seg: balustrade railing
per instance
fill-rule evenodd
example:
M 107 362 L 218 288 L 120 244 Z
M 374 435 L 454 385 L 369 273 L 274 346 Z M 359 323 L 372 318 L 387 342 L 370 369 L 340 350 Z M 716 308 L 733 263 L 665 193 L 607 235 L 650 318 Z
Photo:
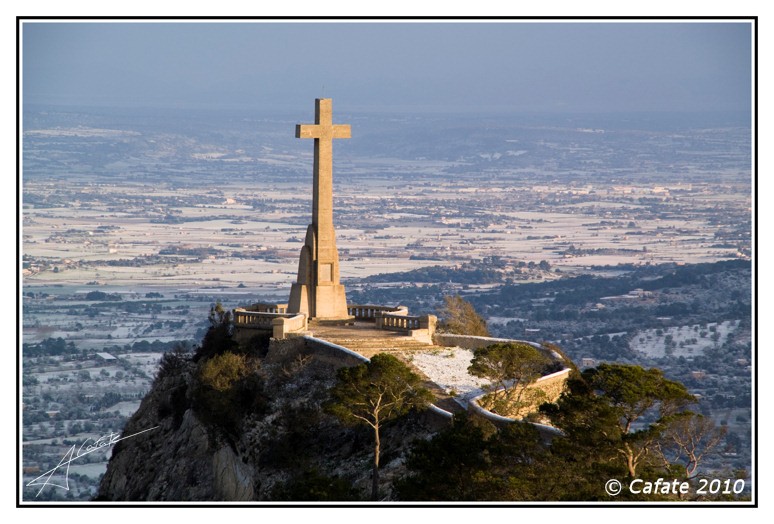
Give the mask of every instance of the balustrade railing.
M 237 308 L 233 310 L 233 323 L 234 327 L 269 330 L 283 335 L 292 332 L 307 330 L 307 320 L 306 315 L 294 313 L 287 313 L 287 304 L 256 304 L 247 308 Z M 377 329 L 410 332 L 417 330 L 427 330 L 431 338 L 435 330 L 436 317 L 432 315 L 416 316 L 409 316 L 407 307 L 402 306 L 349 305 L 348 314 L 362 321 L 373 321 Z
M 261 303 L 257 303 L 250 306 L 241 309 L 251 312 L 270 313 L 283 314 L 287 313 L 288 304 L 277 304 Z
M 398 315 L 390 314 L 383 314 L 381 318 L 381 328 L 386 329 L 392 329 L 407 330 L 420 329 L 420 321 L 421 317 L 417 316 Z
M 379 314 L 389 313 L 396 315 L 408 315 L 408 309 L 404 306 L 390 307 L 392 306 L 362 305 L 348 305 L 348 314 L 355 317 L 355 320 L 374 321 Z
M 271 329 L 272 325 L 272 321 L 276 318 L 288 318 L 296 316 L 296 314 L 290 313 L 281 313 L 267 312 L 249 311 L 241 308 L 233 309 L 233 322 L 236 327 L 247 327 Z
M 284 339 L 290 333 L 306 332 L 307 326 L 307 318 L 305 314 L 301 313 L 297 313 L 295 314 L 278 316 L 272 321 L 273 329 L 273 337 L 279 339 Z
M 252 311 L 242 308 L 237 308 L 233 310 L 233 324 L 236 328 L 265 330 L 272 332 L 274 338 L 284 338 L 290 333 L 305 332 L 307 328 L 307 318 L 305 314 L 301 313 L 296 313 L 256 311 Z

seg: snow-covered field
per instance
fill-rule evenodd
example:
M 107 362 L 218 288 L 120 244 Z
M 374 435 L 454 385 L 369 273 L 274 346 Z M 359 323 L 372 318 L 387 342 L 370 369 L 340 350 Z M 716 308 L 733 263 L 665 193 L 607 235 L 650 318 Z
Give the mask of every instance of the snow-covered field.
M 92 478 L 98 478 L 100 475 L 105 473 L 107 468 L 107 461 L 103 462 L 83 464 L 72 464 L 70 467 L 70 472 L 75 473 L 81 475 L 85 475 Z
M 137 365 L 144 373 L 151 377 L 155 376 L 160 360 L 164 353 L 156 353 L 150 352 L 148 353 L 134 353 L 121 355 L 122 360 L 126 361 L 133 365 Z
M 141 401 L 139 399 L 135 401 L 123 401 L 116 404 L 110 407 L 105 410 L 110 412 L 117 411 L 122 415 L 127 417 L 131 416 L 136 412 L 139 407 Z
M 671 337 L 673 356 L 677 357 L 682 356 L 687 358 L 702 354 L 706 348 L 723 345 L 731 333 L 735 332 L 739 325 L 739 320 L 714 323 L 668 327 L 663 329 L 650 329 L 637 332 L 630 343 L 631 349 L 647 354 L 651 359 L 665 356 L 667 349 L 667 337 Z

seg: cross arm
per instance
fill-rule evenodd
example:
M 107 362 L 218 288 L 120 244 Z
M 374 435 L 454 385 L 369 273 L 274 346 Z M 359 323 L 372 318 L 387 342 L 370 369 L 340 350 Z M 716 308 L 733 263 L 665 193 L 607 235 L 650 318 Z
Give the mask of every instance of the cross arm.
M 316 124 L 297 124 L 296 129 L 295 138 L 335 139 L 342 138 L 351 138 L 351 125 L 339 125 L 327 126 Z

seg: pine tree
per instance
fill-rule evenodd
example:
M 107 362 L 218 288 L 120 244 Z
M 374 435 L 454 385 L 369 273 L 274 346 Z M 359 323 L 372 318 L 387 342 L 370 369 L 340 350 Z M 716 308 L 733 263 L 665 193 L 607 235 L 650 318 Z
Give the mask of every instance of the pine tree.
M 380 428 L 387 422 L 406 414 L 413 409 L 422 408 L 430 402 L 432 395 L 422 384 L 422 379 L 403 363 L 394 356 L 384 353 L 376 355 L 367 363 L 352 367 L 342 368 L 337 372 L 337 382 L 330 392 L 331 400 L 326 406 L 327 411 L 346 423 L 368 425 L 373 429 L 374 439 L 374 447 L 372 489 L 372 500 L 378 500 L 380 442 Z

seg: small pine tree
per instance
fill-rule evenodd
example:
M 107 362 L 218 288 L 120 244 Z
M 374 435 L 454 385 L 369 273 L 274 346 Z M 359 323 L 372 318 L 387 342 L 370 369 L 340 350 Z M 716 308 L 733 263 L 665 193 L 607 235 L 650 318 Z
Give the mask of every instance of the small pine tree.
M 370 362 L 353 367 L 341 368 L 337 375 L 337 382 L 331 390 L 331 400 L 326 406 L 327 411 L 345 423 L 364 424 L 371 427 L 374 433 L 374 450 L 372 488 L 372 500 L 378 500 L 380 445 L 380 430 L 382 425 L 411 411 L 425 406 L 432 400 L 432 394 L 422 386 L 422 379 L 405 364 L 392 355 L 382 353 L 374 356 Z

